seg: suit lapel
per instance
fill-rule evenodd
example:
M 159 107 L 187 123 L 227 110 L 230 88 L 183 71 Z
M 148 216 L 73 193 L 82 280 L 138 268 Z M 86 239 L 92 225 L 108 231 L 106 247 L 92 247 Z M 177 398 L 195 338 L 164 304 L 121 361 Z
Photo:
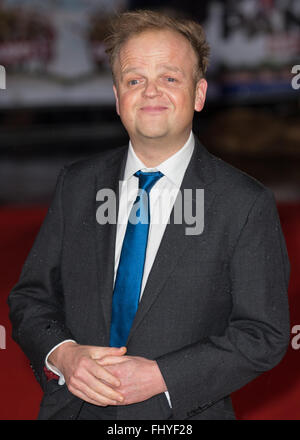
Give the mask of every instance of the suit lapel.
M 115 254 L 116 228 L 116 223 L 114 222 L 101 225 L 95 217 L 95 235 L 96 257 L 99 291 L 100 300 L 102 304 L 103 313 L 107 332 L 107 337 L 109 338 L 113 284 L 114 276 Z M 96 173 L 95 185 L 95 215 L 102 202 L 96 201 L 96 195 L 99 190 L 107 189 L 112 190 L 112 194 L 116 195 L 116 216 L 118 212 L 119 200 L 119 183 L 123 178 L 126 162 L 128 149 L 124 147 L 112 157 L 105 162 L 105 166 L 102 165 Z
M 182 224 L 175 224 L 171 221 L 167 226 L 150 273 L 128 338 L 127 344 L 156 299 L 169 277 L 176 268 L 177 263 L 190 241 L 196 238 L 192 235 L 186 235 L 186 227 L 189 226 L 183 220 Z M 208 187 L 214 180 L 214 166 L 210 155 L 200 143 L 196 140 L 195 147 L 192 157 L 185 174 L 181 187 L 181 193 L 184 194 L 184 189 L 204 189 L 204 214 L 206 214 L 217 194 Z M 173 207 L 170 219 L 175 212 Z M 193 205 L 197 202 L 193 198 Z M 195 212 L 195 206 L 193 206 L 193 212 Z

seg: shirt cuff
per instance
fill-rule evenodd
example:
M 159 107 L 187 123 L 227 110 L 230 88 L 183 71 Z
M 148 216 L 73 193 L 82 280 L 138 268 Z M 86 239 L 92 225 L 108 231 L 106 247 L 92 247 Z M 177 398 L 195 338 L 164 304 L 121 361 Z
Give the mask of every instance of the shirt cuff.
M 170 398 L 169 392 L 165 392 L 166 397 L 168 401 L 170 408 L 172 408 L 172 406 Z
M 49 362 L 48 363 L 48 358 L 53 351 L 61 345 L 65 343 L 66 342 L 71 342 L 76 343 L 76 341 L 68 339 L 69 340 L 64 340 L 64 341 L 58 344 L 54 347 L 51 350 L 47 355 L 45 359 L 45 364 L 46 368 L 54 373 L 59 376 L 58 383 L 60 385 L 64 385 L 65 383 L 65 379 L 62 373 L 54 366 Z

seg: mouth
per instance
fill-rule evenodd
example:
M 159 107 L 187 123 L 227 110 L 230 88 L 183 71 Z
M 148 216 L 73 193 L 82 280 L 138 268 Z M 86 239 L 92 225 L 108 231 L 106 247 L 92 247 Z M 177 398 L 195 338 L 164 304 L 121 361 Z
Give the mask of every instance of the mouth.
M 165 106 L 143 106 L 145 107 L 141 107 L 140 110 L 145 113 L 152 114 L 159 114 L 167 110 L 169 108 Z

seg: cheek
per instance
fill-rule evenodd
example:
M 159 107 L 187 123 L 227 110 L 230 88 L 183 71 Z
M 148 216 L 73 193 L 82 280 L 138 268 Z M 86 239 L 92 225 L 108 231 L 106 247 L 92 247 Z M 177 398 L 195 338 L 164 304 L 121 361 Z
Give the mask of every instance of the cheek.
M 181 116 L 184 116 L 184 114 L 189 115 L 194 112 L 194 101 L 195 97 L 191 95 L 189 89 L 185 89 L 178 91 L 174 91 L 173 93 L 169 93 L 170 100 L 173 102 L 176 108 L 177 112 L 181 114 Z
M 120 112 L 124 114 L 125 117 L 126 115 L 126 114 L 130 113 L 134 110 L 135 106 L 136 99 L 134 95 L 132 93 L 128 92 L 124 92 L 121 96 L 120 94 L 119 102 L 119 106 Z
M 129 130 L 134 125 L 136 117 L 135 118 L 136 112 L 136 101 L 132 95 L 128 93 L 125 93 L 120 97 L 119 102 L 119 115 L 124 126 Z

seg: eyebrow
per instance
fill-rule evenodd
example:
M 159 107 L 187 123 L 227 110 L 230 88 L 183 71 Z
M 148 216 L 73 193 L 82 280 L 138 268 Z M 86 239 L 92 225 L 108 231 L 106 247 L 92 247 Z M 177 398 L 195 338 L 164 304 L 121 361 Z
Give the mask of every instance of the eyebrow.
M 167 64 L 162 64 L 164 65 L 160 65 L 161 68 L 172 71 L 177 73 L 181 73 L 183 74 L 182 70 L 175 66 Z
M 132 72 L 136 72 L 140 69 L 133 67 L 132 68 L 128 68 L 123 71 L 121 71 L 121 74 L 122 76 Z
M 183 71 L 180 69 L 178 67 L 166 64 L 163 64 L 158 66 L 162 69 L 171 71 L 176 73 L 180 73 L 184 75 Z M 140 69 L 136 67 L 130 67 L 121 72 L 122 77 L 123 76 L 129 73 L 134 72 L 132 73 L 139 72 Z

